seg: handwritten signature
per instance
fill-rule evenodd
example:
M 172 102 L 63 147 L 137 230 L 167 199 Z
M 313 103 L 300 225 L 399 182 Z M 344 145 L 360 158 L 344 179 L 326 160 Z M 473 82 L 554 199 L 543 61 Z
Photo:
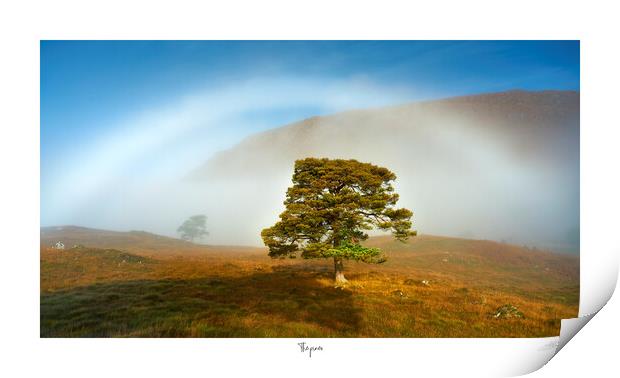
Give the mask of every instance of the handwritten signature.
M 322 346 L 310 346 L 305 343 L 306 342 L 302 342 L 297 344 L 300 348 L 302 353 L 309 352 L 309 356 L 311 359 L 313 351 L 323 351 L 323 350 Z

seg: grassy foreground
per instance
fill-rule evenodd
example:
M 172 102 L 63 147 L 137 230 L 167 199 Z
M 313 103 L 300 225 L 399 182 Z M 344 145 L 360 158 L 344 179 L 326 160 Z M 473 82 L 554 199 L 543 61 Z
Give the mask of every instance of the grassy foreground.
M 381 266 L 348 262 L 345 266 L 350 285 L 343 289 L 334 287 L 331 261 L 271 260 L 262 248 L 206 247 L 171 243 L 169 239 L 162 240 L 163 248 L 144 248 L 140 237 L 155 243 L 148 235 L 139 235 L 138 242 L 127 243 L 119 238 L 117 248 L 110 249 L 114 239 L 92 238 L 89 248 L 80 246 L 61 251 L 41 246 L 41 320 L 40 333 L 42 337 L 537 337 L 559 335 L 560 318 L 576 317 L 578 310 L 579 278 L 579 257 L 557 255 L 494 242 L 425 236 L 419 236 L 404 244 L 382 237 L 370 239 L 367 244 L 384 248 L 391 260 Z

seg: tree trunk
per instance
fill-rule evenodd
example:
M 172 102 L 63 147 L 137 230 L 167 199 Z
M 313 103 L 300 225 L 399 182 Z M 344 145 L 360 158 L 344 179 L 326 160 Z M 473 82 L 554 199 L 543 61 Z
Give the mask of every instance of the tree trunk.
M 347 283 L 349 281 L 345 278 L 344 273 L 344 268 L 342 258 L 340 258 L 334 257 L 335 277 L 335 281 L 336 285 L 343 285 Z

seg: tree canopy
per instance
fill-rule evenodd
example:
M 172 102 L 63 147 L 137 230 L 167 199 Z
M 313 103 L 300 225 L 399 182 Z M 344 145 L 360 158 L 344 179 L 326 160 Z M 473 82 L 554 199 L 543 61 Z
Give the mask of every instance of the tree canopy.
M 206 229 L 206 223 L 207 217 L 204 215 L 194 215 L 189 218 L 177 229 L 177 233 L 179 233 L 182 239 L 190 241 L 201 238 L 209 234 Z
M 345 282 L 342 263 L 342 259 L 355 260 L 370 263 L 380 263 L 387 260 L 379 249 L 364 247 L 359 243 L 368 238 L 367 230 L 378 229 L 392 232 L 396 239 L 403 241 L 413 235 L 411 218 L 413 214 L 409 209 L 394 207 L 399 198 L 392 185 L 397 176 L 386 168 L 354 160 L 306 158 L 295 162 L 293 177 L 293 186 L 287 189 L 284 211 L 275 225 L 262 231 L 261 235 L 271 257 L 295 257 L 299 254 L 304 258 L 334 258 L 337 281 Z

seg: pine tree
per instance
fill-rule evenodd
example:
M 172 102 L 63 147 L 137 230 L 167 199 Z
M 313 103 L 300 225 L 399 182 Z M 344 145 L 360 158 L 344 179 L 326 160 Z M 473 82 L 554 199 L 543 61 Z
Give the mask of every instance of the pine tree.
M 182 239 L 193 242 L 197 238 L 201 238 L 209 234 L 206 229 L 206 223 L 207 217 L 204 215 L 194 215 L 189 218 L 176 230 L 180 234 Z
M 261 236 L 272 258 L 295 257 L 300 252 L 302 258 L 333 258 L 336 284 L 341 285 L 345 283 L 343 260 L 354 260 L 369 263 L 383 263 L 386 259 L 380 249 L 361 246 L 360 242 L 368 238 L 367 231 L 375 228 L 392 232 L 396 239 L 403 241 L 413 235 L 411 218 L 413 214 L 409 209 L 395 207 L 399 197 L 394 191 L 392 183 L 396 178 L 395 174 L 385 168 L 352 160 L 307 158 L 295 162 L 292 187 L 288 188 L 285 203 L 285 210 L 276 224 L 262 231 Z

